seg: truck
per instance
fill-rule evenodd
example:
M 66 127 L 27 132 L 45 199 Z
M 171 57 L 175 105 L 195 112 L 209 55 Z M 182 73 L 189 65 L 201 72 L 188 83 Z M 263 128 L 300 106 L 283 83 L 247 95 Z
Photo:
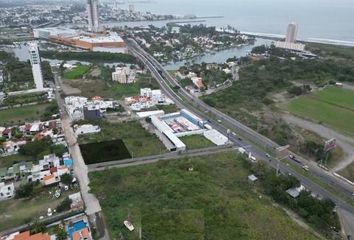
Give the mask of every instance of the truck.
M 240 147 L 238 149 L 239 153 L 244 154 L 246 153 L 246 150 L 244 148 Z

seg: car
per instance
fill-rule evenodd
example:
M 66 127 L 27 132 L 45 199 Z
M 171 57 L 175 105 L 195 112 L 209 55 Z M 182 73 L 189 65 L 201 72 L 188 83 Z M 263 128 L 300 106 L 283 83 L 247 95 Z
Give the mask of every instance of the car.
M 293 155 L 289 155 L 289 158 L 293 160 L 295 160 L 297 158 Z
M 305 171 L 309 171 L 309 166 L 307 165 L 303 165 L 302 167 Z
M 271 157 L 269 153 L 266 153 L 266 157 L 268 158 L 272 158 Z

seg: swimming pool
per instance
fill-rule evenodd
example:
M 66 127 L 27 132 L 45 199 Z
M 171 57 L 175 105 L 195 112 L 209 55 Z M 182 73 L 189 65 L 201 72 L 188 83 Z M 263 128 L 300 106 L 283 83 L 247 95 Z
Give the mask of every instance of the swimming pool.
M 87 227 L 87 223 L 83 220 L 81 220 L 79 221 L 74 223 L 70 226 L 68 226 L 67 231 L 67 233 L 72 240 L 72 237 L 74 233 L 83 229 Z

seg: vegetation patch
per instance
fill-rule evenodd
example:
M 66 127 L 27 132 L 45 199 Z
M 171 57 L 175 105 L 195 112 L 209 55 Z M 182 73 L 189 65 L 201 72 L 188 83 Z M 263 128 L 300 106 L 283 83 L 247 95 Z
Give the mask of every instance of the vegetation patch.
M 80 146 L 81 151 L 86 164 L 91 164 L 103 162 L 106 162 L 131 158 L 131 156 L 123 141 L 121 140 L 116 140 L 112 141 L 109 141 L 96 143 L 82 144 Z
M 16 108 L 12 108 L 4 110 L 0 110 L 0 114 L 1 116 L 0 121 L 0 125 L 6 126 L 10 125 L 19 124 L 17 123 L 31 122 L 36 120 L 41 119 L 48 109 L 46 108 L 51 106 L 53 104 L 40 104 L 38 105 L 28 106 Z
M 202 135 L 193 135 L 191 136 L 185 136 L 180 138 L 181 141 L 186 145 L 188 150 L 199 149 L 211 147 L 215 146 L 216 145 Z
M 48 51 L 41 51 L 41 56 L 44 58 L 54 59 L 65 60 L 89 61 L 92 62 L 113 62 L 132 63 L 136 63 L 136 59 L 133 55 L 121 53 L 117 53 L 95 52 L 68 52 Z
M 97 196 L 102 206 L 109 229 L 112 238 L 139 239 L 139 232 L 141 228 L 143 239 L 172 239 L 176 240 L 195 239 L 280 239 L 318 239 L 313 234 L 293 222 L 283 210 L 275 207 L 272 201 L 257 190 L 259 186 L 249 184 L 246 177 L 251 173 L 242 161 L 232 152 L 208 156 L 191 158 L 182 160 L 165 162 L 159 162 L 155 164 L 119 169 L 114 169 L 90 174 L 92 192 Z M 133 232 L 129 232 L 123 225 L 123 220 L 130 220 L 136 228 Z M 188 170 L 192 167 L 193 171 Z
M 296 99 L 290 102 L 287 106 L 287 110 L 294 114 L 317 122 L 328 126 L 345 134 L 348 134 L 354 136 L 354 126 L 353 122 L 354 116 L 354 92 L 350 90 L 332 87 L 329 87 L 319 92 Z
M 95 125 L 99 125 L 101 129 L 101 133 L 87 135 L 83 135 L 79 137 L 79 142 L 82 144 L 102 142 L 120 139 L 123 141 L 131 156 L 136 157 L 148 156 L 160 154 L 167 151 L 165 147 L 156 136 L 148 132 L 142 127 L 138 121 L 126 122 L 127 123 L 116 124 L 110 123 L 106 121 L 99 121 L 95 122 L 90 122 Z
M 77 79 L 82 78 L 84 74 L 85 74 L 89 71 L 90 67 L 91 66 L 85 65 L 79 65 L 71 70 L 64 72 L 63 77 L 66 79 Z

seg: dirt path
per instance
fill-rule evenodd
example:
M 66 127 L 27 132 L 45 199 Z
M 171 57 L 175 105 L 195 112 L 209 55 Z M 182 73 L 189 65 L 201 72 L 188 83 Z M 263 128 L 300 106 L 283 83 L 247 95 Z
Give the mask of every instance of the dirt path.
M 354 162 L 354 138 L 349 137 L 339 133 L 331 129 L 319 124 L 314 123 L 310 121 L 305 120 L 292 115 L 287 114 L 283 114 L 282 116 L 284 120 L 290 124 L 296 125 L 303 128 L 311 131 L 316 133 L 322 137 L 328 139 L 332 138 L 336 138 L 338 145 L 340 145 L 346 155 L 344 160 L 340 161 L 332 170 L 336 172 L 346 167 Z

